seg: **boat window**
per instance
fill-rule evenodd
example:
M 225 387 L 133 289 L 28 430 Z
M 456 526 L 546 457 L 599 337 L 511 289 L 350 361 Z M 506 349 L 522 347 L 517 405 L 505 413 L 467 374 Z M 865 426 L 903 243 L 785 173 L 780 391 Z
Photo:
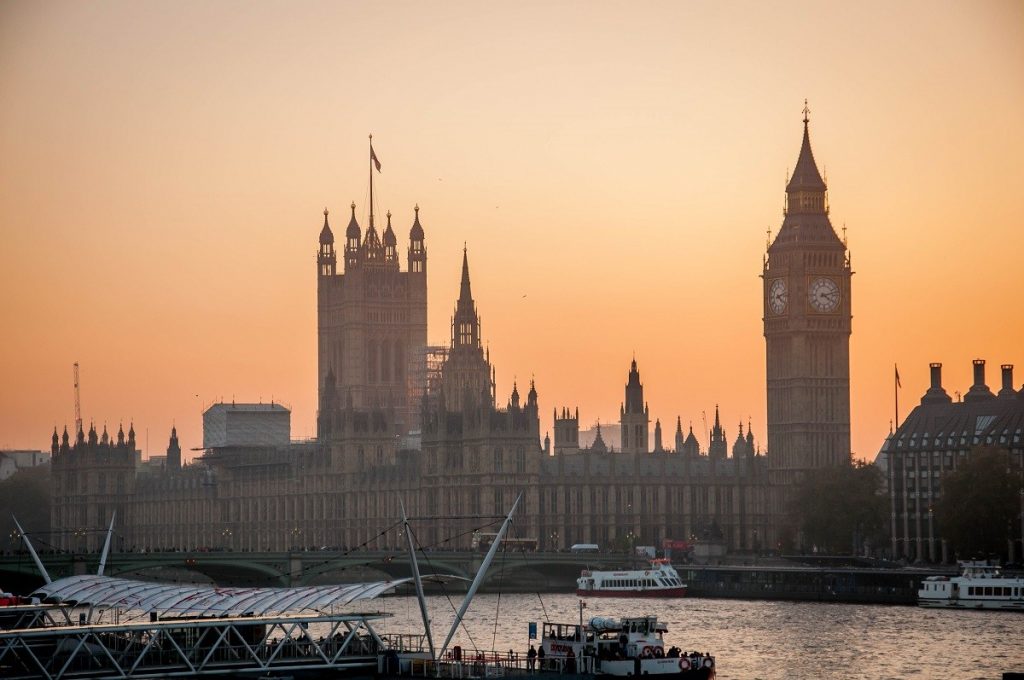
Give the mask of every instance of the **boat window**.
M 991 586 L 988 586 L 984 587 L 984 595 L 987 596 L 991 596 L 992 594 L 992 588 Z

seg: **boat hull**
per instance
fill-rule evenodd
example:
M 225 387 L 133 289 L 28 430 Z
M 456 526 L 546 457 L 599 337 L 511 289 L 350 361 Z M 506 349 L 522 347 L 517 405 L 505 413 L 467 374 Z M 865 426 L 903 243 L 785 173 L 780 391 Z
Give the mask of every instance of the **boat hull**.
M 685 597 L 686 593 L 686 586 L 669 588 L 653 589 L 576 589 L 576 595 L 582 597 L 636 598 L 678 598 Z
M 714 665 L 713 661 L 707 657 L 692 658 L 686 657 L 666 657 L 653 659 L 600 660 L 596 673 L 600 677 L 625 677 L 638 675 L 663 680 L 706 678 L 710 676 Z
M 957 600 L 949 599 L 928 599 L 920 598 L 918 604 L 924 608 L 939 608 L 969 610 L 992 610 L 1024 612 L 1024 600 L 987 600 L 963 598 Z

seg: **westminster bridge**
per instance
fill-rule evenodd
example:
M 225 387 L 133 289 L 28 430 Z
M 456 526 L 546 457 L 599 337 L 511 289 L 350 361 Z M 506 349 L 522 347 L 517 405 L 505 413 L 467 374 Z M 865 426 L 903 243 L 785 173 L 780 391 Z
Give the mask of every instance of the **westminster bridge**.
M 353 552 L 322 550 L 304 551 L 269 552 L 198 551 L 192 552 L 114 552 L 108 558 L 105 575 L 161 580 L 212 582 L 220 585 L 245 586 L 297 586 L 404 578 L 412 575 L 408 552 L 366 551 Z M 608 569 L 626 567 L 630 558 L 622 554 L 582 554 L 547 552 L 498 551 L 482 587 L 488 589 L 508 588 L 512 590 L 561 590 L 572 586 L 583 568 Z M 443 574 L 472 579 L 484 558 L 484 553 L 467 551 L 429 551 L 418 554 L 417 560 L 421 574 Z M 40 556 L 51 578 L 93 573 L 98 569 L 99 555 L 95 553 L 49 553 Z M 28 552 L 0 556 L 0 590 L 13 583 L 35 585 L 43 583 Z
M 769 559 L 747 558 L 718 565 L 675 565 L 692 596 L 903 604 L 914 604 L 921 580 L 931 575 L 956 573 L 950 565 L 904 567 L 865 559 L 794 556 Z M 408 553 L 393 551 L 308 551 L 278 552 L 122 552 L 109 555 L 106 575 L 161 581 L 212 583 L 225 586 L 296 586 L 394 579 L 412 576 Z M 581 569 L 605 570 L 629 567 L 629 556 L 619 553 L 580 554 L 548 552 L 498 551 L 481 589 L 485 591 L 526 592 L 572 592 Z M 417 555 L 420 573 L 453 575 L 467 579 L 466 583 L 425 584 L 436 592 L 464 591 L 483 560 L 483 553 L 464 551 L 428 551 Z M 43 583 L 29 554 L 23 553 L 0 555 L 0 589 L 26 594 Z M 52 553 L 40 555 L 52 579 L 97 572 L 99 557 L 96 553 Z

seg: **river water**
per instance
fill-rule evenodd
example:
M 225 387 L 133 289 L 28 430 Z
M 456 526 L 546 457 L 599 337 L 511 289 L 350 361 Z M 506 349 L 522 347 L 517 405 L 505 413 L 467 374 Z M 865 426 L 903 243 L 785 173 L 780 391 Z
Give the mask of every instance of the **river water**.
M 1024 615 L 1013 612 L 970 612 L 895 606 L 691 598 L 667 600 L 600 599 L 589 599 L 583 616 L 636 616 L 654 614 L 668 625 L 666 643 L 686 650 L 711 651 L 718 660 L 718 680 L 788 679 L 972 678 L 999 679 L 1004 671 L 1024 671 Z M 515 650 L 523 654 L 528 647 L 528 622 L 579 622 L 579 598 L 572 595 L 488 595 L 476 596 L 453 643 L 469 650 Z M 377 631 L 391 633 L 422 633 L 422 624 L 415 596 L 396 596 L 373 601 L 374 607 L 393 616 L 375 625 Z M 435 642 L 439 646 L 447 634 L 462 595 L 427 597 Z

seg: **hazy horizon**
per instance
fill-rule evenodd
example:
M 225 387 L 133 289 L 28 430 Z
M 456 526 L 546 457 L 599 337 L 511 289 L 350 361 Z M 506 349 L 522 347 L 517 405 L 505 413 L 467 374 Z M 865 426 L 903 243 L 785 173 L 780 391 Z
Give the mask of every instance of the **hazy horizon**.
M 851 361 L 852 449 L 858 458 L 873 459 L 893 419 L 893 364 L 901 372 L 900 416 L 908 414 L 928 386 L 928 362 L 940 361 L 949 395 L 970 388 L 972 358 L 988 360 L 987 382 L 998 389 L 1000 363 L 1016 364 L 1015 387 L 1024 383 L 1021 253 L 1024 249 L 1024 6 L 1016 2 L 811 3 L 473 4 L 10 2 L 0 7 L 0 214 L 5 246 L 0 253 L 4 350 L 0 356 L 0 448 L 48 449 L 52 428 L 73 425 L 72 363 L 81 363 L 83 418 L 113 431 L 133 420 L 146 454 L 162 455 L 173 422 L 185 450 L 201 445 L 201 409 L 217 399 L 290 403 L 294 438 L 316 434 L 316 247 L 326 205 L 336 236 L 348 222 L 351 201 L 365 230 L 369 133 L 383 168 L 374 180 L 376 211 L 392 211 L 403 267 L 414 205 L 418 203 L 428 251 L 429 341 L 447 343 L 464 242 L 502 406 L 513 386 L 536 378 L 543 436 L 554 408 L 579 406 L 582 426 L 616 426 L 630 360 L 636 355 L 651 413 L 671 447 L 677 415 L 696 426 L 719 404 L 730 444 L 742 419 L 765 449 L 765 377 L 761 269 L 767 235 L 782 223 L 785 179 L 799 153 L 804 99 L 809 99 L 811 141 L 819 167 L 827 174 L 832 224 L 849 239 L 853 267 Z

